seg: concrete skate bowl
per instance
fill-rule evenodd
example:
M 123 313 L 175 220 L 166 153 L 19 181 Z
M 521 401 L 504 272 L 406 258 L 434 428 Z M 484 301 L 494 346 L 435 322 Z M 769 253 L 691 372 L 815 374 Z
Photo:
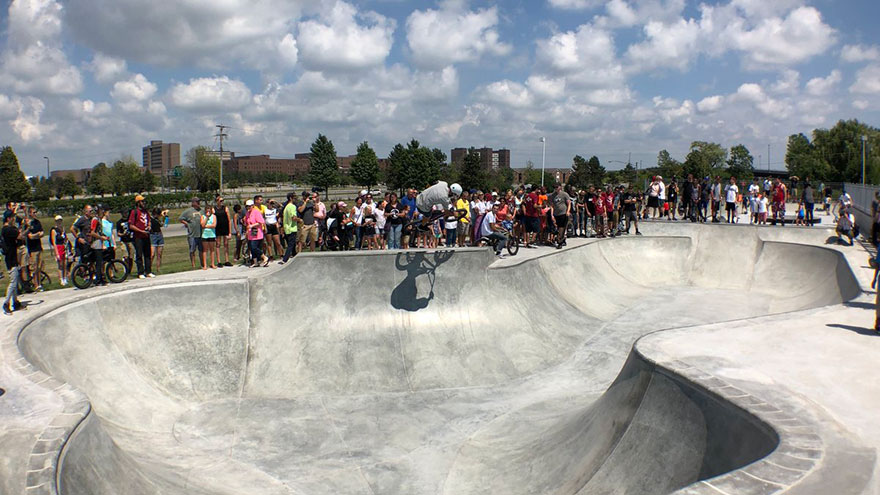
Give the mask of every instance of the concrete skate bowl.
M 860 289 L 843 257 L 825 248 L 763 241 L 757 229 L 702 229 L 690 237 L 629 238 L 598 242 L 502 268 L 490 267 L 495 257 L 482 250 L 428 253 L 363 253 L 302 256 L 278 272 L 247 278 L 143 287 L 86 299 L 55 309 L 32 321 L 20 334 L 19 347 L 28 360 L 47 373 L 71 384 L 88 396 L 92 410 L 71 435 L 59 457 L 57 483 L 61 494 L 541 494 L 670 493 L 695 482 L 735 470 L 771 453 L 780 439 L 771 427 L 708 390 L 654 364 L 631 348 L 639 336 L 659 330 L 836 304 L 854 297 Z

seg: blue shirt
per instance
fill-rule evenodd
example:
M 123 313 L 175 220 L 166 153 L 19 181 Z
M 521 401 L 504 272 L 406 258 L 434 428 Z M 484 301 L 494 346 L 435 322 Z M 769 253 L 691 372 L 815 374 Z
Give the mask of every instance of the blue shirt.
M 416 211 L 416 198 L 409 198 L 408 195 L 399 199 L 400 204 L 408 208 L 407 217 L 410 221 L 412 219 L 413 215 Z
M 106 248 L 115 247 L 113 240 L 114 223 L 106 219 L 102 219 L 102 230 L 104 236 L 108 237 L 108 241 L 104 241 L 104 247 Z

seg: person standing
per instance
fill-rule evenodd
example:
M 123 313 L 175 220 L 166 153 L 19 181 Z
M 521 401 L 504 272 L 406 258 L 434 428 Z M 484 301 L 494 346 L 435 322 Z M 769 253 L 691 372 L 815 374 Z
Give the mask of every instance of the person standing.
M 462 210 L 465 212 L 462 217 L 457 220 L 457 228 L 456 239 L 458 247 L 463 247 L 467 245 L 470 237 L 469 234 L 469 229 L 471 218 L 471 212 L 470 208 L 469 195 L 468 191 L 462 191 L 462 193 L 454 203 L 455 210 Z
M 96 285 L 108 285 L 104 278 L 104 256 L 105 242 L 109 240 L 103 230 L 103 219 L 106 213 L 106 208 L 102 205 L 97 205 L 96 209 L 96 215 L 90 219 L 89 232 L 90 254 L 95 265 L 95 269 Z
M 163 214 L 163 210 L 154 206 L 150 220 L 150 235 L 151 257 L 151 265 L 155 267 L 155 271 L 159 272 L 161 268 L 162 253 L 164 248 L 164 236 L 162 230 L 164 220 L 168 218 Z
M 2 307 L 5 314 L 10 315 L 21 306 L 17 293 L 20 274 L 20 265 L 18 260 L 17 245 L 23 238 L 23 234 L 16 224 L 16 217 L 14 213 L 10 215 L 3 214 L 4 223 L 0 235 L 4 248 L 4 256 L 9 282 L 7 287 L 6 294 Z
M 182 212 L 179 221 L 187 227 L 187 236 L 189 248 L 189 255 L 191 263 L 191 268 L 195 268 L 196 259 L 201 260 L 201 254 L 203 251 L 201 231 L 201 222 L 200 199 L 194 196 L 191 201 L 191 207 Z M 253 201 L 249 200 L 252 205 Z
M 679 187 L 677 181 L 674 176 L 668 187 L 667 196 L 667 200 L 669 204 L 670 210 L 671 215 L 670 220 L 675 221 L 677 220 L 679 197 Z
M 130 214 L 128 220 L 133 239 L 135 249 L 138 278 L 154 277 L 151 267 L 151 256 L 149 232 L 150 226 L 150 216 L 145 204 L 145 198 L 140 195 L 135 196 L 136 207 Z
M 270 261 L 277 257 L 282 257 L 282 249 L 280 237 L 281 233 L 279 218 L 282 214 L 277 203 L 274 199 L 270 199 L 267 206 L 263 212 L 266 223 L 266 253 L 269 257 Z
M 214 213 L 213 206 L 209 204 L 205 209 L 205 213 L 201 218 L 203 250 L 201 254 L 201 258 L 202 270 L 207 270 L 209 259 L 211 269 L 216 269 L 219 258 L 217 251 L 216 238 L 216 231 L 217 219 Z
M 803 189 L 802 200 L 804 204 L 805 212 L 805 221 L 806 225 L 812 227 L 814 222 L 815 196 L 814 198 L 815 193 L 808 177 L 805 177 L 803 183 Z
M 389 225 L 389 236 L 388 249 L 397 250 L 401 249 L 401 242 L 403 225 L 405 220 L 405 212 L 402 205 L 398 199 L 396 193 L 390 193 L 389 200 L 385 207 L 384 214 Z
M 737 218 L 736 213 L 738 188 L 735 177 L 730 177 L 729 182 L 724 188 L 727 223 L 734 223 Z
M 302 203 L 298 208 L 298 216 L 302 219 L 303 225 L 298 241 L 300 244 L 298 251 L 302 253 L 307 243 L 309 248 L 310 252 L 314 252 L 315 244 L 317 241 L 317 227 L 315 223 L 315 206 L 314 197 L 307 191 L 303 191 L 302 195 L 303 199 Z
M 28 226 L 26 234 L 26 244 L 28 256 L 28 269 L 31 280 L 35 285 L 35 290 L 40 293 L 44 289 L 41 284 L 40 275 L 43 267 L 42 258 L 43 247 L 42 246 L 42 238 L 44 234 L 43 226 L 37 216 L 37 212 L 35 206 L 29 206 L 27 210 Z
M 714 182 L 711 187 L 710 200 L 711 198 L 712 223 L 716 223 L 720 221 L 718 217 L 722 199 L 722 188 L 720 176 L 716 176 Z
M 526 193 L 522 202 L 522 212 L 525 225 L 524 248 L 534 247 L 534 244 L 537 242 L 536 237 L 540 230 L 540 211 L 537 204 L 538 200 L 538 196 L 530 187 L 527 193 Z
M 572 207 L 572 203 L 571 196 L 563 190 L 561 183 L 555 185 L 554 191 L 549 197 L 553 213 L 553 217 L 556 228 L 556 249 L 561 249 L 566 243 L 566 239 L 567 227 Z
M 776 178 L 775 187 L 773 194 L 773 204 L 774 226 L 778 220 L 781 226 L 785 227 L 785 211 L 787 194 L 786 193 L 786 187 L 780 178 Z
M 283 264 L 296 255 L 298 226 L 301 221 L 297 215 L 297 208 L 295 204 L 295 193 L 291 191 L 287 195 L 287 201 L 282 212 L 282 227 L 286 240 L 286 248 L 282 259 L 278 264 Z
M 641 235 L 638 226 L 637 204 L 638 200 L 632 185 L 630 185 L 628 190 L 624 193 L 623 193 L 621 202 L 624 216 L 626 232 L 629 235 L 631 227 L 634 223 L 636 235 Z
M 230 249 L 229 245 L 233 229 L 231 216 L 222 196 L 218 194 L 215 198 L 214 213 L 217 218 L 216 236 L 218 255 L 218 264 L 228 267 L 233 266 L 229 259 L 229 253 Z M 221 264 L 219 260 L 221 245 L 223 250 L 225 262 Z
M 57 215 L 54 219 L 56 224 L 50 229 L 49 238 L 50 244 L 58 266 L 60 284 L 65 287 L 67 284 L 68 273 L 67 272 L 68 242 L 67 234 L 63 225 L 63 216 Z
M 251 267 L 263 266 L 264 267 L 268 266 L 269 261 L 263 252 L 261 247 L 264 236 L 264 229 L 265 221 L 263 216 L 259 209 L 254 204 L 254 200 L 247 200 L 246 205 L 247 212 L 245 217 L 246 227 L 246 233 L 253 260 Z

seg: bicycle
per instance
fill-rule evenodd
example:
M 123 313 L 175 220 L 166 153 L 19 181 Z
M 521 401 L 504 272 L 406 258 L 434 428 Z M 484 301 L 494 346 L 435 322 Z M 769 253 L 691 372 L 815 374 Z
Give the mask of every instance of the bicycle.
M 71 280 L 74 286 L 79 289 L 85 289 L 91 286 L 95 281 L 97 277 L 95 259 L 95 250 L 91 250 L 86 254 L 81 256 L 80 260 L 70 273 Z M 124 261 L 115 258 L 115 252 L 109 248 L 108 250 L 103 250 L 102 255 L 104 259 L 104 275 L 106 279 L 113 283 L 121 283 L 129 276 L 130 270 Z
M 511 231 L 503 227 L 502 229 L 495 232 L 505 236 L 507 240 L 506 245 L 506 250 L 511 256 L 515 256 L 519 250 L 519 240 L 518 236 L 513 235 Z M 477 247 L 481 247 L 485 246 L 493 248 L 493 251 L 497 251 L 496 247 L 499 241 L 497 238 L 483 236 L 477 243 Z
M 33 283 L 33 278 L 30 269 L 21 269 L 18 284 L 18 293 L 22 294 L 27 293 L 31 293 L 35 291 L 36 287 Z M 45 288 L 47 286 L 52 282 L 46 271 L 40 270 L 39 279 L 39 283 L 38 285 Z

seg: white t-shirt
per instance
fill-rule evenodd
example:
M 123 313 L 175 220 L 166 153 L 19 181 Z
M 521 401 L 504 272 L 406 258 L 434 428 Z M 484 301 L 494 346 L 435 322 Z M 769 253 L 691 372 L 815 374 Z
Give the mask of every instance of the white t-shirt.
M 759 188 L 758 184 L 754 183 L 752 183 L 749 187 L 748 191 L 750 195 L 751 194 L 755 194 L 758 193 L 760 188 Z
M 659 189 L 658 196 L 660 200 L 665 200 L 666 198 L 666 187 L 664 182 L 663 181 L 659 181 Z
M 495 215 L 492 211 L 488 211 L 484 217 L 481 226 L 481 236 L 487 236 L 495 232 L 491 228 L 491 224 L 495 223 L 496 221 Z
M 457 228 L 457 222 L 454 216 L 450 216 L 445 218 L 445 228 L 448 230 Z M 455 209 L 453 205 L 449 203 L 447 210 L 451 211 Z
M 769 201 L 766 197 L 762 197 L 758 199 L 757 208 L 757 212 L 760 213 L 766 213 Z
M 726 202 L 736 202 L 736 198 L 738 193 L 738 186 L 735 184 L 729 184 L 725 186 Z
M 721 193 L 721 185 L 720 183 L 716 183 L 711 186 L 711 192 L 713 201 L 720 201 Z

